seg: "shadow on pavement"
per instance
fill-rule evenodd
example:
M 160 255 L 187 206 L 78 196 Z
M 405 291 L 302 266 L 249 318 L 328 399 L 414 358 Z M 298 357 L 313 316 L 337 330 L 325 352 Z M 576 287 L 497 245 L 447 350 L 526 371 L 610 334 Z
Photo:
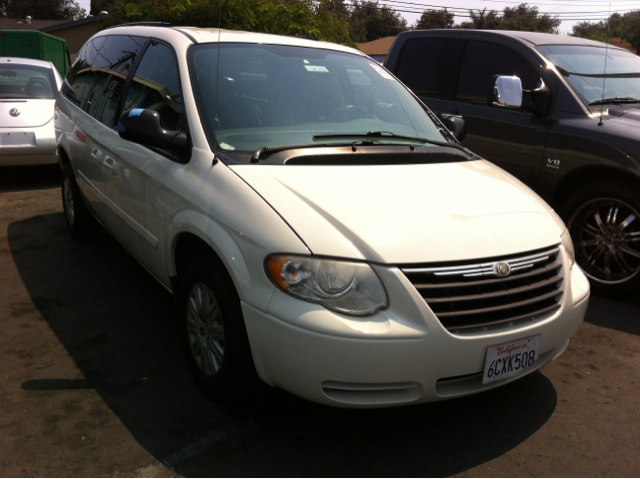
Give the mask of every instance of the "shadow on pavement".
M 38 216 L 9 225 L 8 234 L 10 252 L 33 302 L 85 377 L 81 380 L 54 378 L 25 381 L 22 386 L 27 391 L 55 390 L 62 396 L 66 390 L 93 388 L 145 450 L 180 474 L 188 476 L 441 476 L 455 474 L 504 454 L 535 433 L 549 419 L 557 404 L 556 392 L 550 381 L 539 372 L 505 387 L 476 396 L 434 404 L 381 410 L 342 410 L 312 404 L 275 389 L 239 405 L 217 405 L 204 398 L 192 380 L 173 320 L 176 314 L 172 297 L 103 231 L 87 242 L 77 242 L 68 237 L 62 213 Z
M 608 328 L 635 335 L 640 335 L 640 297 L 637 295 L 631 295 L 627 298 L 609 298 L 596 295 L 592 293 L 587 313 L 585 317 L 585 321 L 595 325 Z
M 53 165 L 14 167 L 0 167 L 0 192 L 10 192 L 17 191 L 38 190 L 56 188 L 60 187 L 60 169 L 58 164 Z

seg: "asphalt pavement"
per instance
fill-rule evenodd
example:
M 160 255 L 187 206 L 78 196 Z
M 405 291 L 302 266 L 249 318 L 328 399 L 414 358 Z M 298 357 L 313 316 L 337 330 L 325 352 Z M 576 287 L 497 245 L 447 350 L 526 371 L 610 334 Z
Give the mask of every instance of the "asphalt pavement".
M 535 476 L 636 477 L 640 475 L 640 290 L 633 298 L 614 300 L 593 296 L 585 322 L 563 355 L 539 371 L 502 388 L 466 398 L 425 405 L 377 410 L 344 410 L 317 405 L 272 388 L 240 404 L 215 404 L 204 397 L 193 381 L 178 337 L 172 296 L 153 279 L 104 231 L 83 242 L 68 237 L 62 211 L 58 175 L 54 168 L 4 168 L 0 170 L 0 476 L 132 476 L 137 477 L 190 476 L 461 476 Z

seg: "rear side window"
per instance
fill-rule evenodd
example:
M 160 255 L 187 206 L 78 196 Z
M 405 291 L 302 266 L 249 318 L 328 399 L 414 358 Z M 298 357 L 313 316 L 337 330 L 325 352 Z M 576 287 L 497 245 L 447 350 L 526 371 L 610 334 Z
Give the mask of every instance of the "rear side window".
M 121 36 L 109 36 L 96 38 L 85 45 L 77 57 L 72 67 L 67 75 L 66 80 L 72 87 L 80 103 L 80 107 L 92 116 L 110 127 L 114 124 L 117 106 L 123 86 L 138 53 L 145 44 L 146 39 L 141 37 Z
M 489 91 L 491 87 L 491 82 L 494 75 L 517 76 L 521 79 L 523 89 L 535 89 L 540 81 L 540 76 L 521 54 L 508 47 L 488 42 L 476 41 L 468 41 L 465 50 L 460 73 L 457 90 L 457 98 L 476 101 L 485 103 Z
M 425 38 L 408 40 L 405 44 L 399 61 L 397 77 L 417 95 L 443 95 L 443 81 L 447 74 L 445 68 L 453 41 L 449 39 L 432 39 Z
M 124 106 L 124 110 L 138 108 L 156 110 L 160 115 L 162 126 L 169 130 L 177 130 L 181 115 L 183 111 L 183 100 L 180 85 L 178 66 L 172 51 L 165 45 L 161 43 L 152 43 L 146 51 L 137 69 L 127 92 Z

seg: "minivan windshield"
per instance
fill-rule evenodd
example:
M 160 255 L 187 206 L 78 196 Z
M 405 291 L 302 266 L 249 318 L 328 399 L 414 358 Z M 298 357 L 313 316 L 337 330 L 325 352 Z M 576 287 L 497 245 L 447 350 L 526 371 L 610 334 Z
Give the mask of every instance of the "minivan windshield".
M 632 102 L 637 99 L 640 105 L 640 58 L 630 52 L 615 48 L 585 46 L 551 45 L 536 47 L 558 70 L 587 105 L 604 100 L 614 103 Z
M 53 99 L 56 88 L 57 89 L 53 72 L 49 69 L 37 66 L 18 64 L 4 64 L 0 66 L 0 99 L 33 99 L 37 98 L 48 99 Z
M 251 151 L 268 146 L 282 146 L 345 141 L 344 135 L 365 135 L 370 132 L 385 132 L 366 138 L 376 142 L 407 144 L 409 140 L 398 138 L 402 136 L 437 142 L 456 143 L 451 135 L 433 121 L 432 114 L 400 83 L 379 64 L 363 56 L 323 49 L 273 45 L 223 43 L 218 54 L 218 44 L 201 44 L 189 49 L 189 68 L 199 113 L 210 141 L 223 150 Z

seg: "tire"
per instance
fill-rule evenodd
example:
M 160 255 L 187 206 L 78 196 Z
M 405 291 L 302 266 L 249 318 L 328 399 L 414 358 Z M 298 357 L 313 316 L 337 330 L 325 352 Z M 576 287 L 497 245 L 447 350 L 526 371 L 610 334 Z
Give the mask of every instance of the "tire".
M 76 180 L 69 162 L 65 162 L 62 169 L 61 180 L 61 186 L 64 215 L 69 233 L 73 238 L 84 238 L 90 235 L 94 231 L 95 221 L 91 214 L 88 210 L 80 193 Z
M 179 305 L 181 312 L 181 325 L 183 341 L 190 367 L 200 388 L 212 399 L 216 400 L 249 398 L 260 383 L 254 365 L 238 294 L 229 275 L 220 261 L 212 254 L 205 254 L 191 260 L 185 271 L 181 283 Z
M 600 183 L 584 188 L 573 194 L 560 208 L 560 214 L 567 225 L 574 243 L 577 263 L 589 278 L 593 290 L 603 295 L 613 295 L 637 290 L 640 285 L 640 195 L 630 186 L 612 183 Z

